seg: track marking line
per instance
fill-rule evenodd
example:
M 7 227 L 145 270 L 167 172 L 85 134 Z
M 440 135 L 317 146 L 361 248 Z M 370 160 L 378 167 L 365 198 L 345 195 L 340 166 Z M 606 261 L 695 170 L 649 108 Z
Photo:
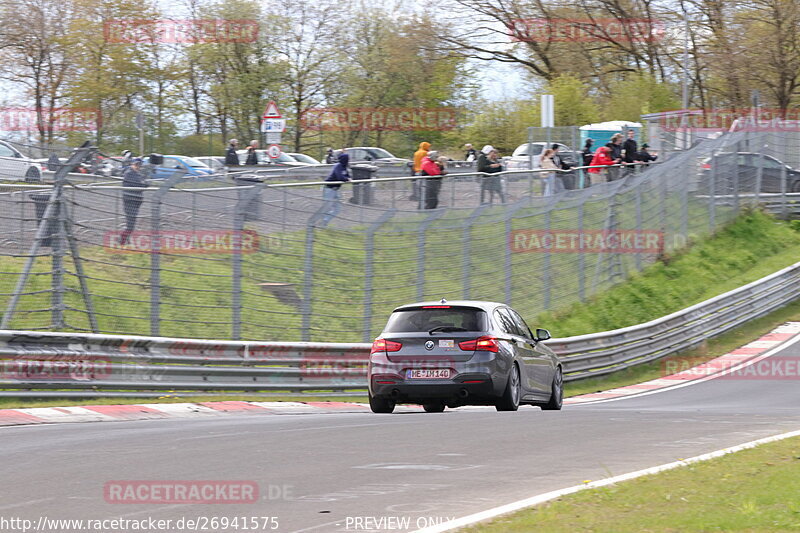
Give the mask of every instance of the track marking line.
M 800 430 L 776 435 L 752 441 L 689 458 L 612 477 L 545 493 L 490 509 L 440 524 L 416 530 L 412 533 L 440 533 L 468 526 L 540 504 L 563 496 L 583 491 L 606 486 L 648 475 L 654 474 L 723 456 L 732 453 L 755 447 L 759 445 L 800 436 Z

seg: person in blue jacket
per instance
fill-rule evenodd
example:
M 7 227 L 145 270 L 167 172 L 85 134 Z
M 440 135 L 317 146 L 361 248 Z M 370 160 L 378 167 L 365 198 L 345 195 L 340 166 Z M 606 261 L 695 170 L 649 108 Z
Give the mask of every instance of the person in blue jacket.
M 323 199 L 326 203 L 322 220 L 322 227 L 327 226 L 332 219 L 337 216 L 341 208 L 341 195 L 340 191 L 341 183 L 352 180 L 348 170 L 349 158 L 349 154 L 342 152 L 338 157 L 338 161 L 326 179 L 326 183 L 323 187 Z

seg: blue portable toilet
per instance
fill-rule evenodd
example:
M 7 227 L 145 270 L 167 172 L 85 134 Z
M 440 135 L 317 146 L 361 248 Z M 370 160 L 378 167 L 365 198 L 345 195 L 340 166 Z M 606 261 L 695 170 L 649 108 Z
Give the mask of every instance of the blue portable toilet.
M 641 134 L 642 128 L 642 124 L 637 122 L 619 121 L 608 121 L 599 123 L 584 125 L 579 128 L 580 132 L 581 146 L 582 148 L 588 138 L 592 138 L 594 142 L 593 146 L 595 149 L 608 143 L 613 135 L 617 133 L 622 133 L 625 137 L 627 130 L 632 129 L 635 131 L 635 139 L 640 146 L 642 142 Z

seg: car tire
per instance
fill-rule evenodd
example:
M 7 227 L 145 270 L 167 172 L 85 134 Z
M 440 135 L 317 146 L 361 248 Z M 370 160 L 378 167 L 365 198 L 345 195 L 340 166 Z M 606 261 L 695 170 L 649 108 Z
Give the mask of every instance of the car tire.
M 423 409 L 428 413 L 439 413 L 445 411 L 445 403 L 441 401 L 436 402 L 423 403 Z
M 521 391 L 521 385 L 519 369 L 516 363 L 513 363 L 506 387 L 501 398 L 496 404 L 497 411 L 517 411 L 520 403 Z
M 382 398 L 374 398 L 370 393 L 369 397 L 369 401 L 370 407 L 373 413 L 386 414 L 392 413 L 394 409 L 396 404 L 394 400 Z
M 29 167 L 25 175 L 25 183 L 41 183 L 42 180 L 40 171 L 34 167 Z
M 563 402 L 563 374 L 561 369 L 559 366 L 556 370 L 551 387 L 551 396 L 548 402 L 541 405 L 541 410 L 561 410 Z

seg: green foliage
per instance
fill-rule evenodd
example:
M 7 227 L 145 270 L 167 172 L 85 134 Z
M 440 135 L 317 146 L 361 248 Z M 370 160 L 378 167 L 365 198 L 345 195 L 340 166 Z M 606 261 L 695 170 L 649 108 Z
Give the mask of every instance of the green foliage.
M 597 121 L 599 114 L 598 106 L 590 94 L 589 89 L 585 82 L 572 75 L 564 74 L 556 78 L 547 85 L 546 94 L 553 94 L 555 105 L 555 126 L 568 126 L 589 124 Z
M 610 84 L 609 96 L 602 98 L 599 103 L 601 120 L 618 120 L 639 121 L 642 114 L 652 113 L 680 108 L 680 101 L 673 88 L 645 72 L 631 73 L 623 79 L 615 81 Z

